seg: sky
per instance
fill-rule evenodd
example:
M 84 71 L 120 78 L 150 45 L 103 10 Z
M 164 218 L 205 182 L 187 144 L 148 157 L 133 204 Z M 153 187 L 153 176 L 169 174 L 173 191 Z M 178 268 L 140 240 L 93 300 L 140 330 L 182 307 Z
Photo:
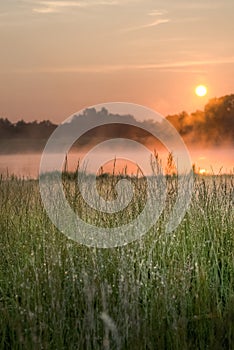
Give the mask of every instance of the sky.
M 151 108 L 164 115 L 179 113 L 183 110 L 190 112 L 203 108 L 210 98 L 226 95 L 234 92 L 234 0 L 200 0 L 195 1 L 191 0 L 74 0 L 69 1 L 51 0 L 0 0 L 0 117 L 7 118 L 13 122 L 22 119 L 27 121 L 49 119 L 58 124 L 72 114 L 84 108 L 106 102 L 128 102 L 140 104 Z M 198 84 L 205 84 L 209 90 L 206 97 L 197 97 L 193 91 Z

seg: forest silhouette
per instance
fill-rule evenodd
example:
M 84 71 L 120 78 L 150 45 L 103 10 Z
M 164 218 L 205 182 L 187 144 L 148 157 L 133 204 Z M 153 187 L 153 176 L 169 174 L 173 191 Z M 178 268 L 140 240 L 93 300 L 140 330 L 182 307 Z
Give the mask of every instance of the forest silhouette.
M 183 138 L 187 145 L 209 147 L 222 147 L 234 145 L 234 93 L 223 97 L 211 99 L 205 106 L 203 111 L 198 110 L 190 114 L 185 111 L 178 114 L 166 116 L 166 119 L 173 124 Z M 155 142 L 152 135 L 143 130 L 145 126 L 153 132 L 157 129 L 164 131 L 164 124 L 151 120 L 145 120 L 137 123 L 139 127 L 122 125 L 118 123 L 124 118 L 130 122 L 136 119 L 130 115 L 125 115 L 111 114 L 104 108 L 98 111 L 94 108 L 85 109 L 82 114 L 73 116 L 71 123 L 84 123 L 91 118 L 108 119 L 109 125 L 105 125 L 91 130 L 85 134 L 74 144 L 74 148 L 79 147 L 79 149 L 93 146 L 99 142 L 108 139 L 118 137 L 131 139 L 149 145 Z M 21 120 L 15 123 L 10 122 L 8 119 L 0 118 L 0 154 L 31 152 L 41 152 L 50 136 L 56 128 L 57 125 L 48 120 L 27 122 Z M 64 123 L 62 127 L 67 128 L 68 124 Z

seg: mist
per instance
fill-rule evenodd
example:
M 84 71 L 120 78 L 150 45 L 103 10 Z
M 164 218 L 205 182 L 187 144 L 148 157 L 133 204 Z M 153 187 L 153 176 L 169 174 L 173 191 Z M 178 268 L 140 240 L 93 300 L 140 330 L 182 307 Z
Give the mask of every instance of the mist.
M 203 111 L 199 111 L 189 114 L 185 111 L 177 115 L 172 115 L 165 117 L 177 130 L 183 139 L 191 155 L 192 161 L 198 170 L 208 173 L 230 172 L 234 167 L 234 94 L 212 99 L 205 107 Z M 169 150 L 160 141 L 153 136 L 156 132 L 165 138 L 170 137 L 166 122 L 148 119 L 147 115 L 142 115 L 139 122 L 133 115 L 127 114 L 110 113 L 105 107 L 98 111 L 94 108 L 85 109 L 81 114 L 75 115 L 68 121 L 64 122 L 61 126 L 64 130 L 65 135 L 68 130 L 76 136 L 77 128 L 87 129 L 92 120 L 98 119 L 102 124 L 108 120 L 108 124 L 94 128 L 83 134 L 72 146 L 69 153 L 69 170 L 74 170 L 78 161 L 91 149 L 102 142 L 116 138 L 129 139 L 140 143 L 159 155 L 165 164 Z M 34 177 L 38 176 L 40 157 L 48 139 L 57 126 L 48 120 L 41 122 L 34 121 L 27 123 L 22 120 L 16 123 L 12 123 L 6 119 L 0 119 L 0 173 L 14 173 L 18 175 L 30 175 Z M 129 146 L 128 142 L 123 140 L 116 148 L 109 149 L 107 145 L 103 152 L 109 153 L 111 160 L 128 146 L 130 154 L 134 151 L 134 146 Z M 124 168 L 125 163 L 121 161 L 118 166 Z M 120 124 L 123 120 L 128 123 L 133 125 Z M 60 139 L 61 144 L 66 143 L 66 139 Z M 135 167 L 129 163 L 129 170 Z M 110 169 L 111 161 L 105 169 Z
M 205 107 L 203 111 L 199 111 L 189 114 L 184 111 L 179 114 L 167 116 L 166 118 L 178 131 L 188 146 L 208 148 L 230 148 L 234 146 L 234 94 L 226 96 L 212 99 Z M 127 114 L 123 115 L 110 113 L 105 107 L 98 111 L 94 108 L 85 109 L 81 114 L 74 115 L 69 124 L 73 124 L 75 128 L 70 128 L 67 122 L 62 124 L 65 133 L 68 128 L 76 132 L 76 127 L 80 128 L 84 125 L 89 126 L 90 121 L 97 119 L 102 122 L 108 121 L 109 125 L 104 125 L 93 129 L 84 134 L 75 143 L 72 148 L 82 150 L 88 149 L 98 143 L 113 138 L 125 138 L 133 140 L 143 144 L 151 149 L 161 149 L 164 147 L 159 140 L 156 139 L 151 135 L 157 131 L 161 135 L 167 136 L 167 130 L 166 123 L 161 123 L 152 119 L 147 119 L 147 115 L 143 115 L 140 122 L 132 115 Z M 0 153 L 5 154 L 33 152 L 41 153 L 48 139 L 57 126 L 48 120 L 39 123 L 35 121 L 27 123 L 22 120 L 16 123 L 12 123 L 6 119 L 0 119 Z M 130 124 L 134 124 L 135 126 L 120 125 L 123 119 Z M 146 127 L 150 132 L 145 131 Z

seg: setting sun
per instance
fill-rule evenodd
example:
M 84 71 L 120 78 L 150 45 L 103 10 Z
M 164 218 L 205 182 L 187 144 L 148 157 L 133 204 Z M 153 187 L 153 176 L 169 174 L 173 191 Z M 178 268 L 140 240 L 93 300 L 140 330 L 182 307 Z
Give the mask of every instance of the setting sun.
M 206 95 L 207 94 L 207 90 L 206 86 L 202 85 L 198 85 L 200 86 L 197 86 L 195 91 L 197 96 L 202 97 Z
M 199 169 L 199 173 L 200 175 L 204 175 L 207 174 L 207 170 L 205 169 Z

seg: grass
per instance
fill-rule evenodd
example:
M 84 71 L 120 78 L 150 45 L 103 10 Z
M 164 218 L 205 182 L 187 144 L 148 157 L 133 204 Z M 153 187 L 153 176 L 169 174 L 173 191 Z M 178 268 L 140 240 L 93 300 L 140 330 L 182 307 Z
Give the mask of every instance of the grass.
M 234 349 L 234 248 L 233 175 L 195 177 L 195 186 L 191 205 L 180 225 L 172 235 L 165 234 L 165 224 L 170 204 L 174 199 L 172 189 L 176 188 L 176 176 L 168 177 L 168 206 L 150 232 L 141 239 L 122 247 L 107 249 L 88 248 L 70 240 L 57 230 L 50 221 L 42 205 L 37 181 L 19 179 L 15 177 L 0 179 L 0 349 L 155 349 Z M 105 226 L 119 224 L 134 217 L 137 210 L 141 210 L 144 199 L 142 195 L 143 180 L 135 180 L 135 204 L 128 207 L 127 214 L 120 217 L 111 215 L 105 221 Z M 90 212 L 75 189 L 73 178 L 65 178 L 64 183 L 68 199 L 84 220 L 95 219 L 95 211 Z M 101 193 L 107 197 L 117 181 L 115 177 L 101 176 L 98 181 Z

